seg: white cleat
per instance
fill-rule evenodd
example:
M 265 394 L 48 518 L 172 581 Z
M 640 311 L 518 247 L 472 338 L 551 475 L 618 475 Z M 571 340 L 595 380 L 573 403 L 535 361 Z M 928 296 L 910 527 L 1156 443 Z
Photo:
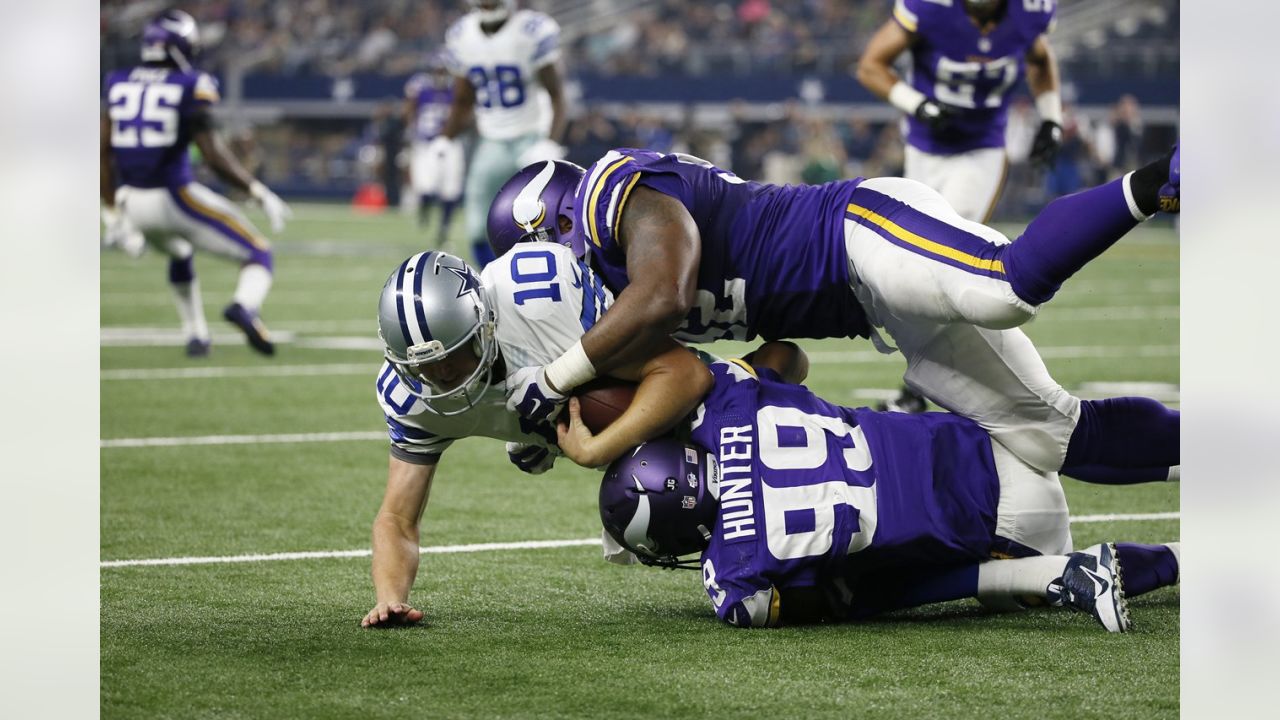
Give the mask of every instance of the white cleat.
M 1132 628 L 1124 596 L 1121 570 L 1118 556 L 1112 543 L 1102 543 L 1071 554 L 1062 577 L 1049 587 L 1049 598 L 1051 603 L 1057 605 L 1068 605 L 1091 615 L 1110 632 L 1125 632 Z

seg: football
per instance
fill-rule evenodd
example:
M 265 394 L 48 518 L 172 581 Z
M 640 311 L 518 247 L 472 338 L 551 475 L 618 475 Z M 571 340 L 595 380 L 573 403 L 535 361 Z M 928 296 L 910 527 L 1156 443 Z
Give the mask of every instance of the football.
M 581 416 L 584 423 L 592 433 L 599 433 L 617 419 L 629 406 L 635 394 L 638 383 L 603 376 L 578 387 L 574 394 L 580 401 Z

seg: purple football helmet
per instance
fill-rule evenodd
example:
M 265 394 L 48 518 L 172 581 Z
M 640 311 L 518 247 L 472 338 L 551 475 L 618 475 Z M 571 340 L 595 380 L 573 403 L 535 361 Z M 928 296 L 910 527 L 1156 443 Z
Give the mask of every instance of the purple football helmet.
M 549 241 L 562 244 L 571 249 L 581 259 L 586 253 L 586 244 L 575 213 L 575 199 L 578 186 L 585 174 L 583 167 L 564 161 L 541 161 L 523 168 L 504 184 L 496 195 L 489 209 L 487 224 L 488 239 L 495 256 L 501 256 L 521 241 Z M 560 232 L 559 219 L 563 215 L 573 224 L 568 232 Z
M 671 567 L 698 568 L 698 560 L 679 561 L 679 557 L 703 551 L 708 545 L 719 507 L 719 471 L 715 456 L 701 448 L 670 438 L 659 438 L 640 445 L 610 465 L 601 484 L 599 502 L 602 525 L 615 541 L 637 555 L 643 564 Z
M 199 49 L 199 36 L 196 22 L 190 14 L 174 8 L 163 12 L 148 22 L 144 29 L 140 56 L 145 63 L 171 63 L 184 71 L 190 71 Z

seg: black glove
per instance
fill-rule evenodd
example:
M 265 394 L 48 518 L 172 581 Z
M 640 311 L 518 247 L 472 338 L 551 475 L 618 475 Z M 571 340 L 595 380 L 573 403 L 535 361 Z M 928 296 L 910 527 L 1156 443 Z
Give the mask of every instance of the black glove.
M 916 109 L 914 113 L 915 117 L 927 124 L 932 132 L 944 129 L 951 124 L 952 120 L 959 113 L 958 109 L 934 100 L 924 100 Z
M 1063 131 L 1062 126 L 1052 120 L 1046 120 L 1041 123 L 1034 140 L 1029 157 L 1032 164 L 1045 167 L 1049 166 L 1052 162 L 1063 142 Z

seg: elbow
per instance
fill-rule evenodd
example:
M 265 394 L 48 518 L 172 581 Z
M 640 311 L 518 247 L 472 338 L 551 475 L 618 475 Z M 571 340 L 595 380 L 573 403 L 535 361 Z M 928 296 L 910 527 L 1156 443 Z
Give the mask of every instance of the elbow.
M 652 327 L 659 328 L 663 335 L 671 334 L 686 318 L 693 306 L 696 292 L 692 286 L 682 288 L 673 284 L 664 291 L 652 293 L 646 305 L 649 323 Z
M 874 88 L 876 79 L 884 74 L 884 68 L 878 63 L 864 56 L 858 60 L 855 70 L 855 76 L 859 83 L 870 90 Z

